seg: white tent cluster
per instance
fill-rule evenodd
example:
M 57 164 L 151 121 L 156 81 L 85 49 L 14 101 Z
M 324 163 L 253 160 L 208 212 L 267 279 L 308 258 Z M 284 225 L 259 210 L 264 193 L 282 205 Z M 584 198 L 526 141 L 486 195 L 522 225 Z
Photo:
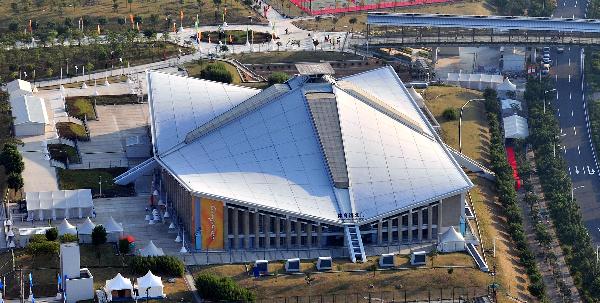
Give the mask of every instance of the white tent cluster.
M 16 136 L 28 136 L 41 135 L 45 133 L 45 126 L 50 123 L 44 99 L 43 99 L 32 94 L 38 90 L 28 82 L 17 79 L 7 84 L 7 90 L 10 96 L 9 101 L 11 105 L 12 116 L 14 117 L 14 127 Z
M 123 238 L 123 230 L 124 232 L 122 225 L 116 222 L 112 216 L 111 216 L 107 222 L 107 223 L 102 226 L 104 226 L 107 233 L 108 237 L 107 236 L 109 242 L 117 242 L 122 236 Z
M 75 235 L 77 234 L 77 230 L 76 227 L 69 223 L 67 219 L 65 218 L 64 218 L 60 225 L 57 227 L 59 236 L 61 236 L 67 234 Z
M 445 83 L 471 89 L 478 90 L 483 90 L 487 88 L 497 89 L 500 84 L 503 83 L 504 79 L 502 75 L 478 74 L 454 73 L 448 73 Z
M 164 287 L 160 277 L 155 275 L 150 271 L 148 271 L 145 276 L 137 278 L 136 290 L 138 288 L 138 299 L 149 298 L 163 298 L 167 296 L 163 292 Z
M 42 192 L 26 192 L 26 199 L 28 215 L 28 220 L 39 220 L 63 218 L 90 216 L 93 208 L 93 201 L 90 189 L 78 189 L 76 190 L 66 190 Z
M 94 229 L 96 225 L 93 223 L 89 217 L 87 217 L 82 223 L 77 226 L 77 232 L 79 239 L 80 243 L 91 243 L 91 236 Z
M 112 279 L 106 281 L 104 288 L 107 298 L 106 298 L 108 302 L 112 301 L 132 299 L 133 298 L 139 299 L 154 298 L 165 298 L 164 290 L 164 286 L 160 277 L 155 275 L 149 270 L 144 276 L 137 278 L 135 288 L 131 281 L 131 280 L 124 277 L 119 273 Z M 135 294 L 134 289 L 137 289 L 137 297 Z
M 119 300 L 124 300 L 128 298 L 132 298 L 133 294 L 133 286 L 130 279 L 125 279 L 119 272 L 114 278 L 106 281 L 104 289 L 107 297 L 107 301 Z M 118 297 L 114 296 L 117 295 Z
M 498 85 L 496 89 L 498 94 L 498 97 L 503 98 L 515 97 L 509 95 L 516 93 L 517 87 L 517 86 L 510 81 L 508 77 L 506 77 L 500 85 Z
M 143 248 L 139 249 L 139 254 L 144 257 L 155 256 L 164 256 L 165 254 L 162 248 L 158 248 L 151 239 L 148 245 Z

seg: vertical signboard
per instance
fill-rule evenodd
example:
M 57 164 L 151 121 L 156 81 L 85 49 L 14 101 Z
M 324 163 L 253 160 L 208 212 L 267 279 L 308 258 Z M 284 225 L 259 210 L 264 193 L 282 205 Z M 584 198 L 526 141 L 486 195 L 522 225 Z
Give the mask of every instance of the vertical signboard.
M 222 250 L 224 247 L 223 222 L 223 204 L 221 201 L 213 200 L 205 198 L 201 198 L 200 204 L 201 210 L 201 220 L 202 242 L 202 249 L 207 250 Z

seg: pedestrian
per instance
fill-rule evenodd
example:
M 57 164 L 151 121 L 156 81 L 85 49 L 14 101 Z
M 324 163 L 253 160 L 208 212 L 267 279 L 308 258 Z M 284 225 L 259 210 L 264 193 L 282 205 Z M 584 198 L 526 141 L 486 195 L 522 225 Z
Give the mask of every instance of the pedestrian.
M 285 29 L 285 34 L 288 35 L 289 31 L 288 32 L 288 28 Z

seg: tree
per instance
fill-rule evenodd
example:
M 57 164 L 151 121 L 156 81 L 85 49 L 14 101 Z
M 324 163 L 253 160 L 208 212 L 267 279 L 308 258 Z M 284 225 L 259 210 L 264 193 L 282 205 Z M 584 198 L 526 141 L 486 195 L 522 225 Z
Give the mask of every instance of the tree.
M 13 172 L 14 173 L 10 173 L 7 177 L 7 186 L 12 189 L 16 191 L 20 189 L 24 186 L 24 181 L 21 175 Z
M 448 121 L 453 121 L 458 119 L 459 114 L 457 109 L 452 107 L 448 107 L 443 111 L 442 116 Z
M 3 150 L 0 154 L 0 164 L 3 165 L 7 174 L 14 173 L 21 174 L 24 169 L 24 163 L 21 155 L 14 144 L 5 144 Z
M 96 225 L 92 232 L 91 239 L 92 237 L 92 243 L 97 246 L 103 244 L 107 242 L 107 233 L 105 228 L 101 225 Z
M 58 232 L 57 228 L 51 228 L 47 230 L 46 229 L 45 236 L 48 241 L 54 241 L 58 239 Z
M 283 83 L 289 79 L 289 77 L 286 73 L 280 72 L 273 72 L 268 78 L 268 84 L 271 85 L 278 83 L 280 84 Z
M 118 248 L 121 255 L 125 255 L 129 253 L 130 251 L 130 244 L 131 244 L 127 238 L 123 238 L 119 240 L 118 244 Z
M 439 253 L 437 249 L 437 247 L 438 246 L 434 245 L 432 251 L 431 249 L 430 255 L 432 266 L 433 267 L 434 267 L 434 263 L 435 259 L 438 255 Z

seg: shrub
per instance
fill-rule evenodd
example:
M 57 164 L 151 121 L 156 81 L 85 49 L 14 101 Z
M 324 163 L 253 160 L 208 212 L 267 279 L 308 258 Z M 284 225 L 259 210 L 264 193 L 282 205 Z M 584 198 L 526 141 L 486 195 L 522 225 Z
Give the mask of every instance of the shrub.
M 131 249 L 130 244 L 131 244 L 127 238 L 123 238 L 118 241 L 118 248 L 120 253 L 124 255 L 129 253 Z
M 57 254 L 59 250 L 59 244 L 58 242 L 50 241 L 44 241 L 42 242 L 29 242 L 26 247 L 25 250 L 26 248 L 27 253 L 33 256 L 48 255 Z
M 214 81 L 228 83 L 232 83 L 233 79 L 232 75 L 226 68 L 224 64 L 220 63 L 217 63 L 209 65 L 201 71 L 200 78 Z
M 40 234 L 34 234 L 36 235 L 32 235 L 29 239 L 29 243 L 39 243 L 48 241 L 46 237 L 46 235 Z
M 443 111 L 442 116 L 448 121 L 450 121 L 457 120 L 459 116 L 458 110 L 456 108 L 448 107 Z
M 76 235 L 70 234 L 66 234 L 59 237 L 61 243 L 78 242 L 78 236 Z
M 280 72 L 273 72 L 268 78 L 268 82 L 269 86 L 275 84 L 280 84 L 286 82 L 289 78 L 289 77 L 286 73 Z
M 218 301 L 252 302 L 256 300 L 256 295 L 251 291 L 238 285 L 229 277 L 218 277 L 212 274 L 201 274 L 196 278 L 195 283 L 198 293 L 201 297 L 207 300 Z
M 4 166 L 7 174 L 16 173 L 20 174 L 24 169 L 24 163 L 21 155 L 14 144 L 5 144 L 2 151 L 0 154 L 0 164 Z
M 13 172 L 9 174 L 8 174 L 6 182 L 8 187 L 16 191 L 17 190 L 21 189 L 24 185 L 24 181 L 20 173 L 17 173 Z
M 45 234 L 45 237 L 47 241 L 56 241 L 58 238 L 58 232 L 57 228 L 50 228 L 52 229 L 48 229 Z
M 144 257 L 140 256 L 136 256 L 131 259 L 130 266 L 133 271 L 139 274 L 145 274 L 149 270 L 156 274 L 171 276 L 183 276 L 185 268 L 183 262 L 177 258 L 172 256 Z
M 92 232 L 91 239 L 92 237 L 92 243 L 95 245 L 101 245 L 107 242 L 107 233 L 105 228 L 101 225 L 96 225 Z

